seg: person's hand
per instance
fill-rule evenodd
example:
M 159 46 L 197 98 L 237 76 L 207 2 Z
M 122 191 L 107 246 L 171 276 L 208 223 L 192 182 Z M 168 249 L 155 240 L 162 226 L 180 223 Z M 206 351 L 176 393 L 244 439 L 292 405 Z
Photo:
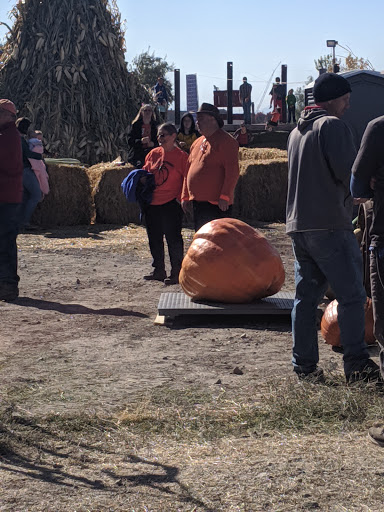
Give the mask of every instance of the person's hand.
M 376 177 L 372 177 L 370 181 L 370 188 L 373 190 L 375 190 L 376 186 Z
M 150 140 L 148 136 L 144 137 L 141 138 L 141 143 L 144 144 L 149 144 Z
M 245 101 L 247 104 L 249 102 L 249 98 L 246 98 Z
M 356 205 L 362 204 L 368 201 L 370 199 L 366 198 L 354 198 L 353 200 L 353 204 Z
M 178 141 L 179 146 L 182 148 L 186 147 L 186 142 L 182 141 Z
M 223 199 L 219 199 L 218 204 L 219 209 L 222 211 L 227 211 L 229 209 L 229 205 L 228 201 Z

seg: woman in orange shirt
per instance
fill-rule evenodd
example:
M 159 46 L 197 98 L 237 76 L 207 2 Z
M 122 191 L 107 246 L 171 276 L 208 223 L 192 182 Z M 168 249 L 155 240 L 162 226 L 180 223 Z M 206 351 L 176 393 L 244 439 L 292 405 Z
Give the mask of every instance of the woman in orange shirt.
M 177 284 L 183 256 L 182 221 L 183 212 L 180 205 L 181 193 L 186 173 L 188 155 L 176 146 L 177 131 L 175 126 L 169 122 L 159 126 L 157 136 L 159 147 L 155 148 L 146 156 L 143 168 L 149 172 L 154 174 L 156 187 L 150 204 L 144 212 L 149 245 L 153 260 L 152 265 L 154 269 L 152 273 L 145 275 L 143 279 L 163 281 L 166 285 Z M 168 278 L 165 271 L 164 236 L 167 242 L 171 266 L 171 271 Z

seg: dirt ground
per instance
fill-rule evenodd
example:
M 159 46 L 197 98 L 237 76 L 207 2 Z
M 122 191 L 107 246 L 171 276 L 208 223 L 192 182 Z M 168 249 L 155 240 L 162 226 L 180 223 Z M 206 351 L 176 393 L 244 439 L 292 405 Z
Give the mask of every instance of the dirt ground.
M 234 399 L 256 391 L 270 376 L 285 379 L 292 374 L 290 362 L 291 338 L 289 318 L 181 318 L 166 326 L 154 325 L 160 293 L 171 291 L 160 282 L 145 282 L 142 276 L 150 270 L 151 261 L 143 227 L 92 226 L 57 229 L 19 236 L 20 299 L 13 303 L 0 302 L 0 408 L 0 511 L 191 511 L 383 510 L 383 471 L 378 467 L 373 471 L 367 455 L 383 458 L 374 446 L 362 441 L 362 433 L 342 435 L 335 439 L 279 435 L 260 439 L 224 439 L 217 443 L 193 442 L 181 449 L 177 441 L 170 440 L 166 449 L 138 436 L 130 436 L 117 429 L 89 425 L 87 436 L 80 427 L 65 437 L 54 422 L 94 417 L 113 418 L 121 411 L 133 409 L 144 394 L 164 387 L 175 391 L 190 388 L 211 390 L 220 387 Z M 280 252 L 287 272 L 285 290 L 294 290 L 292 252 L 282 223 L 259 226 Z M 320 342 L 322 365 L 342 373 L 341 357 Z M 360 471 L 366 471 L 366 494 L 354 495 L 356 455 L 362 457 Z M 349 503 L 338 501 L 338 485 L 345 474 L 344 484 L 350 491 Z M 301 496 L 300 508 L 287 498 L 272 502 L 270 494 L 282 496 L 291 493 Z M 312 479 L 319 470 L 325 475 L 321 484 L 314 485 Z M 323 457 L 322 448 L 339 454 L 339 458 Z M 254 494 L 248 485 L 256 480 L 263 483 Z M 277 477 L 284 467 L 289 474 L 281 483 Z M 187 246 L 192 237 L 191 230 L 183 230 Z M 302 458 L 301 450 L 309 446 L 310 458 Z M 4 417 L 12 418 L 5 425 Z M 182 291 L 178 285 L 172 291 Z

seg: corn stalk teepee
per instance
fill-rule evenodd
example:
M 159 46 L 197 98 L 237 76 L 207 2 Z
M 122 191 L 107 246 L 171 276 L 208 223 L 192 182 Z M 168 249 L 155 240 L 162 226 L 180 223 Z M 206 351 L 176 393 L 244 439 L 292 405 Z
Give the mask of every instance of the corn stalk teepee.
M 141 101 L 146 99 L 147 94 L 135 77 L 128 72 L 124 56 L 124 39 L 120 23 L 120 15 L 114 1 L 100 0 L 23 0 L 13 8 L 14 24 L 5 44 L 0 73 L 0 96 L 11 99 L 19 110 L 19 116 L 26 116 L 31 119 L 36 129 L 42 129 L 48 152 L 55 156 L 77 158 L 88 164 L 113 160 L 120 155 L 125 159 L 127 154 L 127 136 L 132 118 L 136 115 Z

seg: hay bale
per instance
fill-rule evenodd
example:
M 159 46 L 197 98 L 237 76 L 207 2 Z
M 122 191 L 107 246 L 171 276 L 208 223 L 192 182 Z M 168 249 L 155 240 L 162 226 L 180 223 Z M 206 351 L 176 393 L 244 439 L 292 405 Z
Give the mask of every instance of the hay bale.
M 239 148 L 239 161 L 250 160 L 255 161 L 264 160 L 279 159 L 283 159 L 287 157 L 287 153 L 286 150 L 279 149 L 275 148 L 244 148 Z
M 45 227 L 52 226 L 68 226 L 84 224 L 90 224 L 93 214 L 93 209 L 90 184 L 85 166 L 65 165 L 47 165 L 47 172 L 49 176 L 50 193 L 44 199 L 37 207 L 31 219 L 32 223 Z
M 95 222 L 106 224 L 119 224 L 140 223 L 139 215 L 140 211 L 137 204 L 127 202 L 121 188 L 121 184 L 123 180 L 134 167 L 130 165 L 119 166 L 112 162 L 99 164 L 92 166 L 87 170 L 92 189 L 92 194 L 95 207 Z
M 288 170 L 287 159 L 280 159 L 271 160 L 261 160 L 256 163 L 248 160 L 240 162 L 240 175 L 238 183 L 236 187 L 234 201 L 234 214 L 236 217 L 250 221 L 284 221 L 286 204 Z

